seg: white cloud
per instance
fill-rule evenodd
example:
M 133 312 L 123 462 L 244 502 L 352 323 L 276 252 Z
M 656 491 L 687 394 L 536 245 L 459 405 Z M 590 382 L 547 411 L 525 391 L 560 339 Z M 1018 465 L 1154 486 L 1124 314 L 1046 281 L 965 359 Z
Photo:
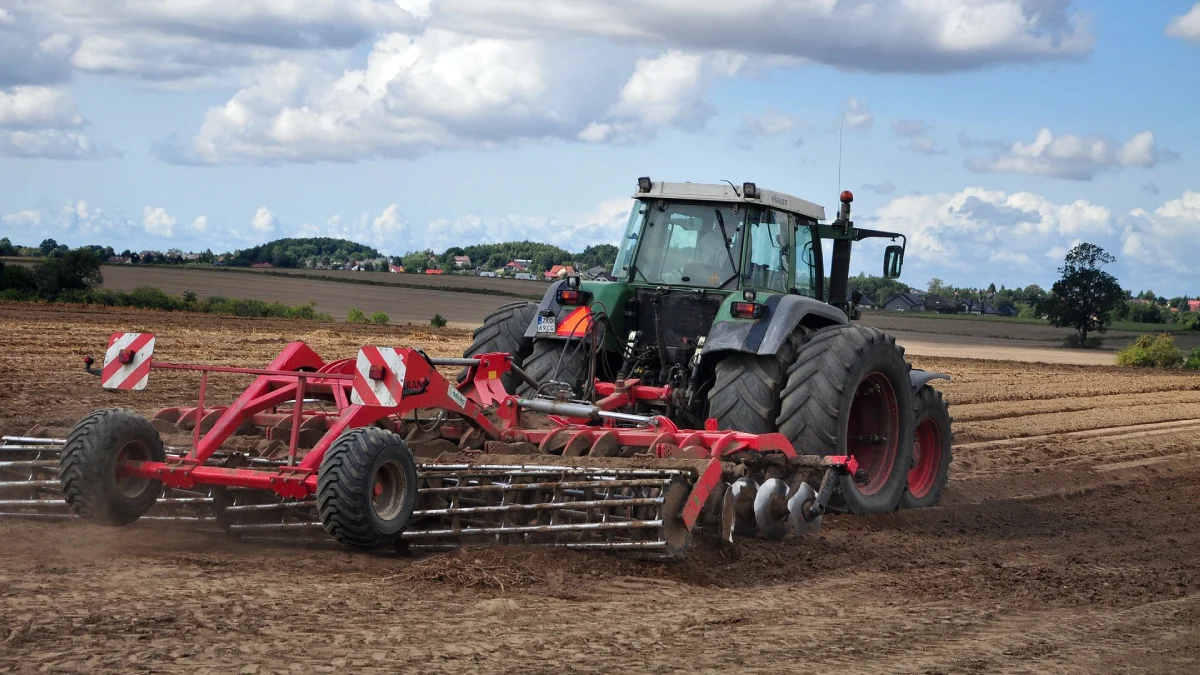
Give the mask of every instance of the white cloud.
M 776 137 L 788 134 L 794 131 L 798 125 L 796 118 L 782 114 L 772 108 L 768 108 L 759 116 L 744 116 L 741 125 L 735 135 L 735 143 L 742 149 L 752 149 L 758 141 L 765 138 Z
M 1128 167 L 1151 167 L 1177 156 L 1172 151 L 1156 146 L 1153 131 L 1141 131 L 1122 144 L 1109 136 L 1068 134 L 1055 138 L 1049 129 L 1042 128 L 1033 143 L 1016 142 L 1006 149 L 997 149 L 990 158 L 969 158 L 964 165 L 972 171 L 1041 175 L 1076 180 L 1090 180 L 1100 173 Z
M 178 223 L 177 219 L 172 216 L 162 207 L 157 207 L 145 206 L 142 223 L 147 233 L 153 236 L 166 237 L 171 237 L 174 233 L 174 226 Z
M 680 49 L 721 50 L 813 60 L 846 69 L 885 72 L 928 72 L 972 69 L 998 63 L 1080 58 L 1090 52 L 1093 42 L 1084 17 L 1061 1 L 1035 2 L 1024 0 L 940 0 L 936 2 L 855 2 L 772 0 L 733 3 L 720 0 L 598 0 L 564 3 L 557 0 L 443 0 L 435 4 L 434 19 L 465 32 L 510 36 L 541 34 L 588 36 L 633 43 L 664 43 Z
M 0 157 L 63 159 L 93 159 L 119 155 L 119 153 L 106 146 L 100 146 L 91 141 L 87 136 L 79 132 L 54 129 L 43 129 L 25 130 L 0 128 Z
M 67 90 L 57 87 L 19 85 L 0 89 L 0 157 L 68 159 L 85 159 L 105 157 L 120 154 L 105 146 L 96 145 L 85 133 L 74 129 L 86 123 L 76 107 L 74 99 Z
M 278 222 L 274 213 L 264 206 L 259 206 L 251 222 L 251 226 L 255 232 L 265 235 L 274 232 L 278 226 Z
M 900 196 L 868 215 L 859 217 L 860 226 L 904 233 L 908 238 L 908 258 L 917 271 L 937 275 L 953 271 L 965 277 L 977 274 L 981 261 L 991 261 L 991 270 L 1035 276 L 1050 273 L 1056 265 L 1042 255 L 1046 250 L 1080 237 L 1092 241 L 1113 235 L 1116 231 L 1114 216 L 1109 208 L 1082 200 L 1060 205 L 1034 193 L 1022 192 L 1014 193 L 971 187 L 956 193 Z
M 1166 27 L 1165 32 L 1168 36 L 1181 38 L 1200 43 L 1200 3 L 1195 3 L 1186 14 L 1173 17 Z
M 703 100 L 708 81 L 717 72 L 735 73 L 741 63 L 706 58 L 700 54 L 670 50 L 655 58 L 638 60 L 632 74 L 621 91 L 620 96 L 603 120 L 591 122 L 577 136 L 586 142 L 633 142 L 643 140 L 666 128 L 676 127 L 692 131 L 700 130 L 715 113 L 715 109 Z
M 842 110 L 842 117 L 835 123 L 835 127 L 844 126 L 857 131 L 866 131 L 872 128 L 874 120 L 874 116 L 867 106 L 867 102 L 851 96 L 844 102 Z
M 1155 210 L 1153 215 L 1140 208 L 1131 211 L 1121 236 L 1123 254 L 1154 269 L 1185 275 L 1194 280 L 1195 266 L 1194 243 L 1200 240 L 1200 192 L 1187 191 L 1178 199 L 1167 201 Z
M 77 109 L 73 98 L 69 91 L 54 87 L 18 86 L 6 90 L 0 88 L 0 127 L 12 128 L 59 128 L 80 126 L 84 121 Z
M 879 183 L 873 184 L 864 184 L 863 187 L 868 190 L 877 194 L 889 194 L 895 191 L 895 185 L 891 179 L 887 179 Z
M 194 219 L 190 227 L 190 229 L 194 232 L 203 234 L 209 232 L 208 216 L 201 215 Z
M 921 120 L 914 120 L 902 119 L 891 121 L 891 127 L 894 135 L 908 140 L 908 144 L 900 148 L 926 155 L 943 153 L 945 152 L 930 135 L 931 129 L 927 123 Z

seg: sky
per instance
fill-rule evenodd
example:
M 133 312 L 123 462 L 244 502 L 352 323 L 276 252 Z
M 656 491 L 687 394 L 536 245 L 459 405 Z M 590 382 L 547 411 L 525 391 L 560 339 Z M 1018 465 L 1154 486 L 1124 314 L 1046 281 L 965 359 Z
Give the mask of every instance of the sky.
M 840 189 L 853 190 L 856 225 L 903 232 L 909 242 L 903 280 L 919 288 L 935 277 L 957 286 L 1051 284 L 1068 248 L 1082 240 L 1100 245 L 1118 258 L 1109 268 L 1127 289 L 1200 296 L 1200 173 L 1200 4 L 1191 0 L 571 0 L 113 0 L 0 0 L 0 236 L 30 246 L 48 237 L 69 245 L 100 244 L 120 249 L 234 250 L 284 236 L 338 236 L 375 246 L 385 253 L 524 239 L 575 249 L 618 240 L 638 177 L 691 182 L 749 181 L 822 204 L 832 216 Z M 856 247 L 852 270 L 880 273 L 883 244 Z

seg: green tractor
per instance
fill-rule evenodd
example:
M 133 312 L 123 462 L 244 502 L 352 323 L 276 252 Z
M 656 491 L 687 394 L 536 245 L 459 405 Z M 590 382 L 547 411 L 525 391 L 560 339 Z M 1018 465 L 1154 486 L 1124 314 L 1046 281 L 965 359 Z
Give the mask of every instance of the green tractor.
M 486 318 L 465 355 L 507 351 L 527 377 L 511 372 L 504 387 L 524 398 L 591 402 L 597 400 L 597 381 L 655 387 L 660 394 L 634 403 L 626 412 L 665 416 L 681 427 L 784 434 L 800 454 L 854 457 L 860 471 L 845 478 L 832 509 L 852 513 L 881 513 L 936 504 L 946 481 L 952 440 L 947 404 L 929 382 L 945 375 L 912 369 L 894 338 L 876 329 L 856 324 L 858 294 L 847 295 L 851 245 L 865 238 L 890 238 L 883 260 L 884 277 L 899 277 L 906 244 L 903 234 L 856 228 L 850 218 L 851 192 L 842 192 L 838 218 L 826 225 L 823 206 L 748 183 L 741 185 L 654 182 L 640 177 L 633 207 L 608 280 L 559 279 L 538 302 L 507 304 Z M 828 269 L 822 253 L 822 240 L 832 241 Z

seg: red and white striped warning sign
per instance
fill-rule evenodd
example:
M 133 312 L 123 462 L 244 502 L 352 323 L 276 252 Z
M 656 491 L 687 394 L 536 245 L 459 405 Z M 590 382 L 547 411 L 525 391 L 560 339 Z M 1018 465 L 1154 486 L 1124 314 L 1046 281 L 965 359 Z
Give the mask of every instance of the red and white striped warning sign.
M 102 387 L 109 389 L 132 390 L 143 390 L 147 384 L 155 341 L 155 336 L 150 333 L 132 333 L 116 332 L 111 335 L 101 373 Z
M 351 398 L 352 403 L 359 405 L 394 407 L 403 396 L 404 381 L 406 370 L 405 364 L 394 348 L 368 346 L 361 348 L 357 357 L 355 378 L 353 382 Z

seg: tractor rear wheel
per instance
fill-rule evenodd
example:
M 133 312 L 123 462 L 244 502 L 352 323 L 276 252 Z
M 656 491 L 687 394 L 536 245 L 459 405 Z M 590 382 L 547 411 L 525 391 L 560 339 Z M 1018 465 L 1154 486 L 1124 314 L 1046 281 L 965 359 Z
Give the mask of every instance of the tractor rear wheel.
M 780 396 L 787 378 L 787 368 L 794 358 L 793 340 L 787 340 L 777 355 L 760 355 L 737 352 L 728 353 L 715 365 L 713 385 L 708 394 L 708 417 L 717 419 L 719 429 L 758 433 L 777 432 L 777 419 L 780 413 Z
M 113 526 L 127 525 L 137 520 L 153 507 L 163 489 L 161 481 L 118 475 L 118 461 L 166 461 L 160 434 L 148 420 L 130 411 L 122 409 L 105 409 L 91 413 L 79 421 L 68 435 L 60 459 L 60 481 L 64 497 L 73 512 L 86 519 Z
M 473 341 L 463 354 L 464 358 L 487 353 L 512 353 L 514 365 L 521 366 L 529 356 L 533 347 L 533 339 L 525 337 L 526 330 L 537 314 L 538 304 L 534 302 L 519 302 L 504 305 L 486 317 L 483 324 L 472 333 Z M 521 380 L 512 373 L 502 376 L 502 383 L 506 391 L 514 393 Z M 460 382 L 466 377 L 466 368 L 457 376 Z
M 325 453 L 318 474 L 317 509 L 325 530 L 335 539 L 347 547 L 362 550 L 376 550 L 395 545 L 412 516 L 417 498 L 417 471 L 412 453 L 398 434 L 375 427 L 362 427 L 347 432 L 338 438 Z
M 927 385 L 921 387 L 915 397 L 915 439 L 912 467 L 908 473 L 905 490 L 900 502 L 900 508 L 927 508 L 937 504 L 947 480 L 952 456 L 952 422 L 947 405 L 939 391 Z
M 552 381 L 569 385 L 572 390 L 571 398 L 582 398 L 585 381 L 589 373 L 588 358 L 590 351 L 589 344 L 572 341 L 543 339 L 534 341 L 532 351 L 522 367 L 526 373 L 543 387 L 540 392 L 522 382 L 518 387 L 517 394 L 526 398 L 534 398 L 540 393 L 551 393 L 552 389 L 544 385 Z
M 858 325 L 839 325 L 818 330 L 801 349 L 791 365 L 782 398 L 778 429 L 788 437 L 798 452 L 823 456 L 846 455 L 855 458 L 862 476 L 843 476 L 840 480 L 840 495 L 830 506 L 859 514 L 892 512 L 898 507 L 911 463 L 914 432 L 913 397 L 903 350 L 895 342 L 894 338 L 876 329 Z

